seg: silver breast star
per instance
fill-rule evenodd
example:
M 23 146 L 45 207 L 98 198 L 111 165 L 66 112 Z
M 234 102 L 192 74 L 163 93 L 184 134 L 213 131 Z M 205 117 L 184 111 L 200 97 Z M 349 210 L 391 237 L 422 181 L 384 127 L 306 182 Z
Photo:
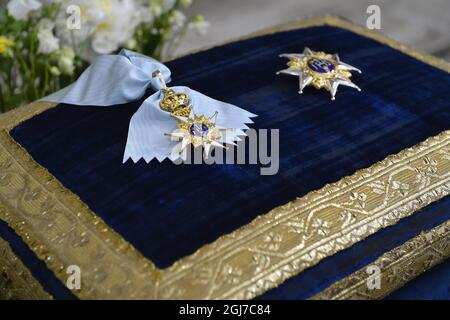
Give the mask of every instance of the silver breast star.
M 299 77 L 299 93 L 302 94 L 305 87 L 311 85 L 318 89 L 324 88 L 330 92 L 332 100 L 335 100 L 335 96 L 340 85 L 348 86 L 360 91 L 362 90 L 349 79 L 352 77 L 351 71 L 362 72 L 357 68 L 352 66 L 341 61 L 338 54 L 329 54 L 322 52 L 315 52 L 306 47 L 301 55 L 296 53 L 286 54 L 281 54 L 279 57 L 288 58 L 288 68 L 277 72 L 277 74 L 287 74 Z

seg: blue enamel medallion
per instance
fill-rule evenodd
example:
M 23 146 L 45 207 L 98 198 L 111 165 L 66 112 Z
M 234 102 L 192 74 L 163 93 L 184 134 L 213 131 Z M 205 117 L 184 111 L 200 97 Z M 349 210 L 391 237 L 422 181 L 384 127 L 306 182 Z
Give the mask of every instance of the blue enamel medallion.
M 190 134 L 197 137 L 201 137 L 205 136 L 208 132 L 209 130 L 208 126 L 203 123 L 199 122 L 195 123 L 190 126 Z
M 317 58 L 313 58 L 308 60 L 307 64 L 310 69 L 315 72 L 320 73 L 328 73 L 334 71 L 335 67 L 333 63 L 331 61 L 324 59 Z

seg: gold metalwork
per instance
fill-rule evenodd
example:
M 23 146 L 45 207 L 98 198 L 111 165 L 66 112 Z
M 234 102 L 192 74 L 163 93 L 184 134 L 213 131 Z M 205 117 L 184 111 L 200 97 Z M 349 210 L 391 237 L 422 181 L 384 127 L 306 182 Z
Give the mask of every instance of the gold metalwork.
M 189 96 L 185 93 L 175 93 L 172 89 L 168 89 L 162 91 L 164 95 L 160 102 L 160 107 L 161 109 L 170 113 L 175 116 L 183 117 L 187 117 L 191 114 L 192 108 L 190 104 L 190 100 Z
M 217 127 L 215 121 L 218 113 L 217 111 L 209 118 L 203 115 L 191 115 L 192 108 L 189 95 L 185 93 L 177 93 L 166 85 L 165 79 L 160 71 L 156 69 L 151 76 L 159 78 L 163 86 L 161 90 L 163 97 L 160 102 L 160 108 L 168 112 L 179 121 L 176 131 L 164 133 L 168 136 L 180 142 L 173 150 L 173 157 L 181 156 L 182 159 L 186 159 L 187 147 L 192 144 L 196 148 L 200 146 L 204 148 L 205 158 L 208 158 L 210 151 L 212 147 L 226 148 L 221 141 L 222 136 L 221 131 L 228 130 Z M 229 141 L 228 144 L 235 144 Z
M 340 85 L 348 86 L 360 91 L 362 90 L 349 79 L 352 77 L 351 71 L 361 72 L 360 70 L 352 66 L 341 61 L 338 54 L 328 54 L 322 51 L 316 52 L 305 46 L 303 53 L 281 54 L 280 57 L 288 58 L 288 68 L 277 72 L 277 74 L 285 74 L 299 77 L 299 93 L 302 94 L 305 87 L 311 85 L 318 89 L 324 88 L 330 92 L 332 100 L 335 100 L 335 96 Z
M 367 284 L 370 276 L 365 267 L 355 272 L 330 286 L 330 287 L 315 295 L 312 299 L 318 300 L 319 299 L 324 300 L 351 299 L 356 300 L 379 299 L 384 297 L 399 288 L 404 284 L 450 257 L 450 221 L 447 221 L 441 225 L 419 235 L 413 238 L 396 248 L 384 254 L 369 265 L 380 267 L 380 279 L 381 283 L 379 289 L 369 289 Z
M 165 134 L 180 141 L 179 148 L 176 149 L 183 159 L 185 158 L 185 154 L 187 150 L 187 146 L 191 145 L 195 148 L 199 147 L 203 147 L 205 155 L 208 159 L 211 148 L 216 147 L 226 149 L 226 148 L 221 141 L 222 137 L 222 132 L 229 129 L 223 128 L 218 128 L 215 122 L 218 112 L 215 112 L 210 118 L 203 115 L 193 115 L 193 117 L 176 117 L 179 122 L 177 125 L 177 130 Z M 226 143 L 236 145 L 232 141 Z
M 172 89 L 167 86 L 164 78 L 162 74 L 158 69 L 152 73 L 152 78 L 158 77 L 162 83 L 163 87 L 161 90 L 163 97 L 160 102 L 160 108 L 165 111 L 169 112 L 171 115 L 181 117 L 189 117 L 191 113 L 192 108 L 188 94 L 184 93 L 177 93 Z
M 162 74 L 160 70 L 155 70 L 152 74 L 152 78 L 159 78 L 159 80 L 160 80 L 163 87 L 162 90 L 167 90 L 168 88 L 165 80 L 163 75 Z
M 223 236 L 163 270 L 158 269 L 119 235 L 110 228 L 75 195 L 68 190 L 47 171 L 35 162 L 9 135 L 8 131 L 19 123 L 55 105 L 39 102 L 0 115 L 0 219 L 6 221 L 61 280 L 66 281 L 65 267 L 74 264 L 80 266 L 83 273 L 82 289 L 74 293 L 81 298 L 143 298 L 147 299 L 166 298 L 204 299 L 209 298 L 252 298 L 263 293 L 318 262 L 392 224 L 450 193 L 450 131 L 446 131 L 354 174 L 271 211 L 228 235 Z M 449 72 L 449 65 L 435 58 L 414 52 L 399 44 L 382 36 L 333 17 L 325 17 L 292 24 L 272 32 L 319 25 L 329 25 L 341 27 L 377 40 Z
M 290 68 L 297 69 L 308 70 L 309 75 L 313 77 L 311 83 L 316 89 L 320 89 L 325 87 L 326 85 L 325 81 L 331 72 L 323 73 L 325 74 L 318 73 L 309 67 L 309 62 L 316 57 L 327 61 L 333 64 L 335 71 L 337 66 L 335 61 L 333 61 L 332 55 L 324 52 L 316 52 L 314 57 L 306 58 L 301 60 L 297 59 L 290 60 L 287 64 Z M 337 77 L 341 77 L 349 80 L 352 75 L 350 71 L 344 70 L 337 70 L 338 73 L 333 76 Z
M 0 300 L 51 300 L 52 296 L 47 293 L 29 271 L 23 264 L 20 259 L 16 256 L 7 242 L 0 237 Z

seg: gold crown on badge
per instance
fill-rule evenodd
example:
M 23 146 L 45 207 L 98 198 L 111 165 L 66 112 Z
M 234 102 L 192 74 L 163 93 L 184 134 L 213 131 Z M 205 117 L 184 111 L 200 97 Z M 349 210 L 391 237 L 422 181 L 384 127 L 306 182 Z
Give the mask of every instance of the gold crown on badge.
M 227 149 L 223 143 L 237 145 L 231 141 L 223 141 L 222 132 L 233 129 L 223 128 L 216 125 L 217 111 L 209 118 L 202 114 L 196 116 L 191 105 L 191 99 L 187 93 L 177 93 L 172 89 L 168 87 L 160 71 L 158 70 L 153 73 L 153 77 L 159 77 L 163 86 L 161 90 L 163 97 L 159 104 L 161 109 L 170 113 L 178 122 L 176 130 L 164 134 L 180 142 L 180 147 L 177 149 L 179 154 L 183 153 L 190 144 L 195 148 L 200 147 L 204 148 L 205 158 L 207 158 L 212 147 Z

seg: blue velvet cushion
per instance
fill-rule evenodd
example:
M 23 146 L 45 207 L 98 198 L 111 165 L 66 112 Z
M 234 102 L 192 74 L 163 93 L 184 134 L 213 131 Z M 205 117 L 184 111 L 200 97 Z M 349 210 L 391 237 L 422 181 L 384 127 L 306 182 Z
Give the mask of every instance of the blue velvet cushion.
M 259 115 L 255 120 L 254 128 L 275 128 L 280 130 L 280 167 L 277 175 L 260 177 L 258 165 L 197 165 L 177 166 L 168 161 L 158 162 L 121 163 L 130 118 L 139 106 L 138 102 L 112 108 L 86 107 L 60 105 L 19 125 L 11 131 L 11 136 L 28 151 L 37 162 L 46 168 L 108 224 L 158 266 L 164 268 L 222 235 L 233 231 L 271 209 L 355 172 L 430 137 L 450 128 L 448 93 L 450 75 L 380 43 L 339 28 L 323 26 L 283 32 L 234 43 L 188 56 L 168 63 L 173 75 L 173 85 L 185 85 L 218 99 L 237 105 Z M 276 71 L 285 67 L 285 61 L 277 57 L 280 53 L 301 52 L 305 46 L 318 50 L 340 54 L 342 60 L 361 69 L 363 74 L 354 76 L 354 81 L 363 89 L 361 93 L 342 86 L 334 102 L 330 101 L 328 92 L 307 88 L 302 96 L 298 95 L 298 82 L 295 78 L 275 75 Z M 405 228 L 386 248 L 369 245 L 357 253 L 359 261 L 368 261 L 385 249 L 426 228 L 429 224 L 411 226 L 402 220 L 397 227 Z M 439 215 L 427 222 L 432 224 L 448 218 L 449 211 L 441 210 Z M 321 277 L 319 266 L 308 270 L 311 279 Z M 346 268 L 338 266 L 336 279 L 349 272 L 348 263 Z M 313 284 L 309 292 L 297 292 L 294 297 L 305 297 L 315 291 Z M 275 291 L 271 297 L 284 297 Z

